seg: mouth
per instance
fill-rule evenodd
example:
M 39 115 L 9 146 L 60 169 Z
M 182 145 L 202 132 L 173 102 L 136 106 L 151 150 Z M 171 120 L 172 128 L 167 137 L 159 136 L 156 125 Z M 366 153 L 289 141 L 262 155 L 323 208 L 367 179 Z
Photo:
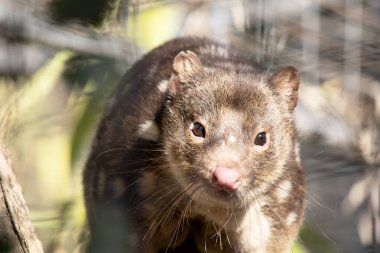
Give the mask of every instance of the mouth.
M 214 204 L 218 205 L 229 206 L 233 205 L 237 202 L 239 201 L 237 194 L 237 191 L 231 192 L 215 185 L 206 180 L 203 180 L 202 185 L 203 190 L 203 194 L 200 196 L 200 200 L 205 204 Z
M 218 186 L 210 185 L 209 187 L 209 191 L 214 195 L 217 197 L 222 198 L 230 199 L 236 196 L 236 191 L 231 192 L 226 189 L 223 188 Z

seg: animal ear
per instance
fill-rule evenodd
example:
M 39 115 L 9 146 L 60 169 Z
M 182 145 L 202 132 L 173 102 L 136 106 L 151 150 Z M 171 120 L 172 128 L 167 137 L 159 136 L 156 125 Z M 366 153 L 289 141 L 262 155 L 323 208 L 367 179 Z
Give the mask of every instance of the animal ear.
M 186 52 L 182 51 L 176 55 L 174 59 L 173 66 L 174 73 L 172 74 L 171 81 L 171 87 L 175 94 L 178 90 L 182 89 L 184 84 L 191 82 L 197 74 L 201 71 L 202 67 L 201 62 L 199 58 L 193 51 L 187 50 Z
M 185 51 L 187 52 L 182 51 L 176 55 L 174 59 L 173 66 L 173 68 L 175 72 L 178 76 L 181 82 L 186 82 L 198 72 L 201 70 L 202 66 L 201 62 L 197 55 L 193 52 L 189 50 Z
M 300 72 L 295 68 L 291 66 L 288 66 L 281 69 L 272 76 L 269 80 L 271 86 L 274 90 L 277 95 L 283 99 L 288 106 L 288 110 L 292 112 L 297 105 L 298 95 L 298 90 L 300 82 Z

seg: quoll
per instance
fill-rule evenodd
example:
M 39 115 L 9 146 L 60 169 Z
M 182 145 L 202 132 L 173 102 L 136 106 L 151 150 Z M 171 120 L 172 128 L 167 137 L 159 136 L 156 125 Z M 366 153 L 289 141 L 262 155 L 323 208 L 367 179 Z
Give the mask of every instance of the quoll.
M 121 253 L 195 252 L 288 253 L 303 220 L 305 191 L 304 173 L 299 158 L 293 112 L 297 102 L 300 73 L 293 67 L 285 67 L 274 73 L 254 61 L 248 55 L 205 38 L 187 37 L 172 40 L 150 52 L 132 66 L 122 79 L 116 91 L 110 100 L 100 123 L 84 173 L 84 193 L 91 238 L 87 251 Z

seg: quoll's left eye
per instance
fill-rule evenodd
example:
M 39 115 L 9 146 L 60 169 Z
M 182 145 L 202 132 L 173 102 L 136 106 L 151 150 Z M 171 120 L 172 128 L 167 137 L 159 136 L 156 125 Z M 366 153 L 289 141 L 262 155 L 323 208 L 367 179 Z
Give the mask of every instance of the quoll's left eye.
M 267 136 L 265 132 L 261 132 L 258 134 L 257 135 L 255 139 L 254 144 L 260 146 L 264 146 L 267 142 Z

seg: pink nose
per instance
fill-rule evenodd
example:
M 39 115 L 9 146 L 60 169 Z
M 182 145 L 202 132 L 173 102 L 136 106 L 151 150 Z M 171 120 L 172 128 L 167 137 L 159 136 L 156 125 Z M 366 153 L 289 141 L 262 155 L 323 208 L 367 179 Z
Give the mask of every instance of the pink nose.
M 228 192 L 232 192 L 238 189 L 241 184 L 240 177 L 240 173 L 235 169 L 217 166 L 214 172 L 213 171 L 212 181 L 214 184 L 222 188 Z

